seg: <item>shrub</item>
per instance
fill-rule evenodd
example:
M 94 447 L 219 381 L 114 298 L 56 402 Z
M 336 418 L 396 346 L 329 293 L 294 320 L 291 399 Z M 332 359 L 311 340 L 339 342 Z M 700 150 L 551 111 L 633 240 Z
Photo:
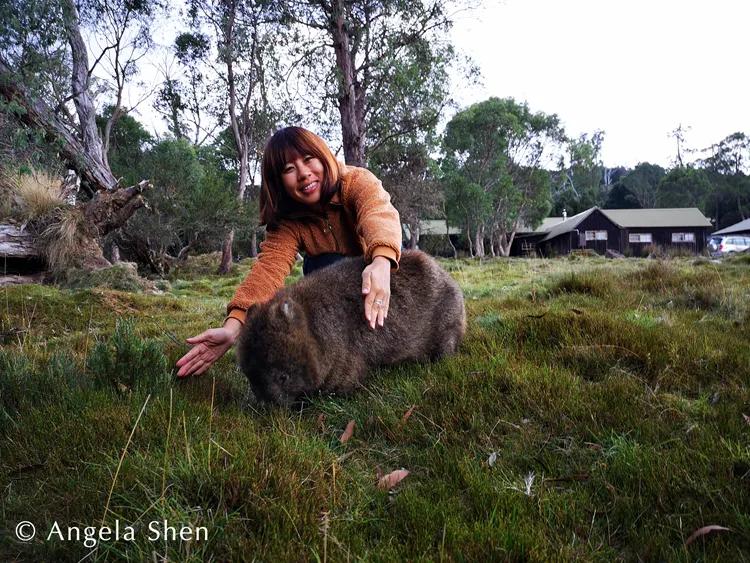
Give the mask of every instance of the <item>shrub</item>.
M 101 341 L 96 344 L 88 360 L 88 369 L 93 375 L 96 382 L 102 386 L 111 387 L 123 392 L 135 389 L 151 392 L 160 390 L 167 387 L 171 379 L 168 360 L 157 343 L 152 340 L 143 340 L 135 333 L 133 320 L 118 319 L 115 330 L 108 341 Z
M 70 269 L 66 271 L 59 281 L 61 286 L 72 289 L 82 289 L 96 287 L 100 287 L 122 291 L 139 292 L 149 288 L 151 284 L 138 276 L 136 263 L 120 262 L 109 267 L 94 271 Z

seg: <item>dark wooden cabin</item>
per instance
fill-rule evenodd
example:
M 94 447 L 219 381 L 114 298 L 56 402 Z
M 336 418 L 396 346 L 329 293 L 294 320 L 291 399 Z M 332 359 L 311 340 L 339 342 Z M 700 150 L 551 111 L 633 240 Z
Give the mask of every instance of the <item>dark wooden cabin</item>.
M 538 229 L 518 233 L 510 254 L 519 256 L 528 255 L 554 256 L 568 254 L 573 250 L 588 249 L 604 255 L 609 249 L 628 256 L 645 256 L 655 247 L 683 249 L 693 253 L 701 253 L 708 242 L 711 223 L 697 208 L 635 209 L 604 210 L 595 207 L 568 218 L 547 218 Z

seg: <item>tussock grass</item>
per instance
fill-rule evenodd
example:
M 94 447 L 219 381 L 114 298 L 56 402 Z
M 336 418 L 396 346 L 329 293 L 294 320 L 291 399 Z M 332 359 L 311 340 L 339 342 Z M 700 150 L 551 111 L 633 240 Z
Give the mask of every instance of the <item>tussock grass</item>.
M 187 349 L 182 340 L 222 318 L 226 295 L 250 268 L 243 262 L 231 278 L 216 277 L 207 268 L 181 272 L 164 296 L 101 289 L 65 290 L 36 286 L 6 289 L 0 303 L 0 484 L 3 488 L 0 554 L 4 559 L 77 560 L 89 553 L 79 542 L 39 541 L 23 544 L 12 539 L 14 525 L 28 519 L 43 531 L 55 520 L 64 525 L 120 522 L 138 528 L 134 542 L 102 542 L 92 559 L 230 560 L 257 557 L 268 560 L 536 560 L 741 560 L 750 558 L 750 450 L 747 443 L 750 366 L 747 264 L 735 261 L 711 262 L 631 260 L 614 261 L 583 257 L 572 260 L 445 261 L 466 294 L 469 329 L 458 355 L 433 364 L 408 364 L 375 371 L 363 389 L 352 397 L 315 396 L 299 411 L 254 404 L 231 357 L 225 357 L 204 377 L 175 381 L 173 364 Z M 148 541 L 146 523 L 165 519 L 172 525 L 207 526 L 208 541 Z M 376 476 L 403 467 L 412 473 L 390 493 L 376 488 Z M 708 535 L 687 547 L 684 542 L 694 530 L 710 523 L 730 527 L 732 532 Z M 350 419 L 357 424 L 352 438 L 344 445 L 338 439 Z
M 1 184 L 5 187 L 4 191 L 10 203 L 6 205 L 6 212 L 23 221 L 32 221 L 49 217 L 57 209 L 65 205 L 61 192 L 61 180 L 53 177 L 44 171 L 33 170 L 28 174 L 12 174 L 4 172 Z
M 44 256 L 50 270 L 54 272 L 60 272 L 69 267 L 79 267 L 81 263 L 82 251 L 86 244 L 90 244 L 84 235 L 86 226 L 83 214 L 80 209 L 66 207 L 68 208 L 60 208 L 54 213 L 55 217 L 41 233 L 40 239 Z

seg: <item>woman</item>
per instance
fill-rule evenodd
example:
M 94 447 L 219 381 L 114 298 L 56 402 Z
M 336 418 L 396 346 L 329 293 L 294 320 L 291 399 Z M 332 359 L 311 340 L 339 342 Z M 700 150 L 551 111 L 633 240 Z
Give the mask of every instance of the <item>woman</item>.
M 298 127 L 287 127 L 276 132 L 265 147 L 262 166 L 263 184 L 260 197 L 261 223 L 266 225 L 267 231 L 258 259 L 228 305 L 223 327 L 208 330 L 186 341 L 193 348 L 177 361 L 178 377 L 202 374 L 234 344 L 244 322 L 247 310 L 252 304 L 268 300 L 283 286 L 285 277 L 289 274 L 299 251 L 307 253 L 302 271 L 306 274 L 346 256 L 364 255 L 366 264 L 362 277 L 362 292 L 364 296 L 364 315 L 371 328 L 382 327 L 387 316 L 390 294 L 390 272 L 398 267 L 401 245 L 401 227 L 398 213 L 390 202 L 390 197 L 376 177 L 366 169 L 339 164 L 323 139 L 308 130 Z

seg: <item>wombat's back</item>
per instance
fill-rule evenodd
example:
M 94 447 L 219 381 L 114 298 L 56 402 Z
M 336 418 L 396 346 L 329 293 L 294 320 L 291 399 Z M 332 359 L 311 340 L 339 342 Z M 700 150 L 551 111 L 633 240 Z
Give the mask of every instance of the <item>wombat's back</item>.
M 302 304 L 307 314 L 308 324 L 317 342 L 321 343 L 322 367 L 328 374 L 325 387 L 345 389 L 353 385 L 350 375 L 374 366 L 410 360 L 435 359 L 455 352 L 464 333 L 466 324 L 463 296 L 456 282 L 429 256 L 419 251 L 403 251 L 398 271 L 391 273 L 391 293 L 388 314 L 383 327 L 371 329 L 364 316 L 364 299 L 361 293 L 362 274 L 365 264 L 363 258 L 349 258 L 317 271 L 286 290 L 292 299 Z

